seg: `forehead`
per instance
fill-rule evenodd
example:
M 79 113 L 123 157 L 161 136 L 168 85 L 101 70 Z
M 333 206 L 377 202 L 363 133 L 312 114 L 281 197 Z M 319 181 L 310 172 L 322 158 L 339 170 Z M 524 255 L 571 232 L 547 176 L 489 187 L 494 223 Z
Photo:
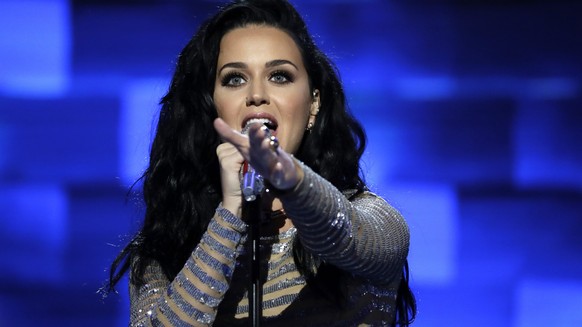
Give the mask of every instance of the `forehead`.
M 234 61 L 239 61 L 252 63 L 253 61 L 264 62 L 276 59 L 286 59 L 291 61 L 298 65 L 303 66 L 301 54 L 294 40 L 284 31 L 275 27 L 267 26 L 252 25 L 234 29 L 225 34 L 220 43 L 220 48 L 218 60 L 219 64 Z

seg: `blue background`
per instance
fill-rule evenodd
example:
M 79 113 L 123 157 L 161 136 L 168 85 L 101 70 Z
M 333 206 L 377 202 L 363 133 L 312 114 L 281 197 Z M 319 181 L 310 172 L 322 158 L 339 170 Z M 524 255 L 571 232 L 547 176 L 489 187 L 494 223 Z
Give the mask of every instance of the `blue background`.
M 369 144 L 363 165 L 370 187 L 402 211 L 411 226 L 411 282 L 420 308 L 415 326 L 582 326 L 582 19 L 582 5 L 573 1 L 462 1 L 458 0 L 422 1 L 298 1 L 294 2 L 305 17 L 320 46 L 334 59 L 340 70 L 352 110 L 368 130 Z M 158 100 L 167 87 L 177 54 L 199 24 L 219 3 L 211 1 L 130 1 L 0 0 L 0 326 L 127 326 L 128 300 L 125 280 L 118 293 L 103 300 L 97 291 L 107 277 L 106 269 L 129 236 L 138 228 L 142 213 L 137 201 L 125 195 L 145 166 Z

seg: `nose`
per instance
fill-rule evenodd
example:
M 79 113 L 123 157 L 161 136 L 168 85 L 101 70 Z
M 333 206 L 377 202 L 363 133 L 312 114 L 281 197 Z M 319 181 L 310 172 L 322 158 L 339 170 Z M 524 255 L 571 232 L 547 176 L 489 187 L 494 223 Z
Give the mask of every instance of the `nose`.
M 264 86 L 259 83 L 253 83 L 252 87 L 249 88 L 249 93 L 246 98 L 246 106 L 259 106 L 265 104 L 267 105 L 270 104 L 270 100 L 266 90 Z

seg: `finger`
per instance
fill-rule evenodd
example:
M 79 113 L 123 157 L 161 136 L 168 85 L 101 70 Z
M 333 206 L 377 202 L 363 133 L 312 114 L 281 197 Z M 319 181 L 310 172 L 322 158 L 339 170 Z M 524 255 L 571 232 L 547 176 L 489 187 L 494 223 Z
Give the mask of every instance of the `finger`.
M 269 181 L 276 187 L 282 189 L 287 189 L 295 186 L 299 178 L 298 172 L 292 157 L 281 148 L 274 146 L 273 141 L 270 137 L 271 133 L 266 127 L 256 126 L 252 126 L 249 130 L 249 136 L 251 164 Z
M 253 124 L 249 129 L 248 133 L 249 141 L 251 148 L 261 149 L 264 148 L 264 142 L 271 134 L 270 130 L 265 126 L 261 124 Z
M 213 124 L 215 129 L 220 136 L 223 141 L 228 142 L 232 144 L 238 148 L 246 145 L 248 141 L 247 140 L 247 136 L 240 133 L 232 128 L 225 122 L 220 118 L 215 119 Z
M 259 169 L 264 175 L 268 176 L 270 172 L 277 160 L 277 154 L 270 144 L 271 140 L 267 137 L 271 134 L 265 126 L 252 126 L 249 130 L 249 141 L 250 145 L 249 154 L 251 163 L 255 169 Z
M 227 157 L 236 156 L 240 157 L 241 162 L 245 159 L 235 146 L 229 143 L 222 143 L 217 147 L 216 152 L 219 159 L 220 160 Z

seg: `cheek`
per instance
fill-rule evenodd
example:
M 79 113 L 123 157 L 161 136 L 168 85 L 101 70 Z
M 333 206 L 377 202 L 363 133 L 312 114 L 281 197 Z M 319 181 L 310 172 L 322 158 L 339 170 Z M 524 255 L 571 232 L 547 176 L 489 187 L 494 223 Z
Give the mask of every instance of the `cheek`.
M 233 101 L 229 101 L 219 94 L 217 95 L 215 92 L 214 98 L 214 102 L 217 112 L 218 117 L 222 118 L 226 123 L 232 127 L 236 119 L 236 113 L 238 112 L 232 102 Z
M 213 102 L 217 112 L 218 117 L 222 118 L 222 105 L 221 100 L 219 95 L 217 95 L 216 90 L 213 94 Z
M 309 116 L 310 104 L 310 99 L 306 99 L 304 94 L 299 94 L 287 103 L 285 114 L 286 115 L 285 119 L 290 122 L 288 129 L 288 137 L 290 138 L 289 142 L 298 143 L 300 142 L 307 124 Z M 298 144 L 294 144 L 295 146 Z
M 307 117 L 309 114 L 311 102 L 310 96 L 303 90 L 286 95 L 285 107 L 287 108 L 286 113 L 295 121 L 297 121 Z
M 306 126 L 308 118 L 308 109 L 303 101 L 292 101 L 287 104 L 285 111 L 281 111 L 282 116 L 285 121 L 289 122 L 288 127 L 289 130 L 295 132 L 302 129 Z

